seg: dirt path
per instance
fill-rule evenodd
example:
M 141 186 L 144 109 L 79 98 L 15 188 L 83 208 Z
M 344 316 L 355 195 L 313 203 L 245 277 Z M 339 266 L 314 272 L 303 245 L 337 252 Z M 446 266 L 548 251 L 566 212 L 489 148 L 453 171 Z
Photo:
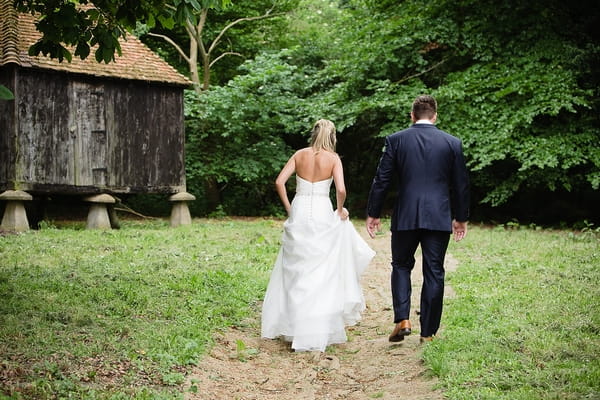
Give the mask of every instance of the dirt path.
M 216 345 L 193 372 L 188 380 L 188 386 L 195 385 L 198 392 L 186 394 L 186 399 L 197 400 L 255 399 L 259 400 L 384 399 L 410 398 L 414 400 L 440 400 L 444 398 L 441 391 L 434 390 L 435 380 L 428 375 L 420 357 L 422 346 L 419 342 L 418 316 L 412 311 L 413 334 L 398 344 L 388 343 L 388 336 L 393 326 L 389 284 L 390 236 L 389 232 L 367 242 L 377 253 L 364 275 L 362 282 L 367 308 L 359 325 L 347 329 L 349 341 L 345 344 L 329 346 L 325 353 L 311 352 L 294 353 L 284 341 L 261 339 L 259 321 L 253 321 L 246 329 L 231 329 L 217 338 Z M 418 301 L 422 279 L 419 258 L 417 264 L 413 273 L 413 310 Z M 448 254 L 445 268 L 450 271 L 456 268 L 456 261 Z M 366 237 L 365 227 L 357 224 L 357 229 Z M 445 296 L 453 296 L 451 289 L 447 288 Z

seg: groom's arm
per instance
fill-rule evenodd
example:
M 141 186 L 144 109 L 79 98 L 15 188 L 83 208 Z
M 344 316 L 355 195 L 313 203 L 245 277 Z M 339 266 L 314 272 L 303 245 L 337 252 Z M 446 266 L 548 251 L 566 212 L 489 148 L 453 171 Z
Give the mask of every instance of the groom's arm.
M 462 144 L 459 140 L 458 143 L 455 147 L 455 154 L 452 175 L 452 195 L 453 193 L 452 203 L 454 215 L 453 216 L 456 221 L 465 222 L 469 219 L 470 200 L 469 185 L 469 179 L 468 172 L 462 149 Z
M 379 218 L 383 207 L 384 200 L 391 182 L 394 170 L 394 164 L 393 149 L 389 137 L 387 137 L 385 141 L 385 147 L 378 166 L 374 179 L 373 179 L 369 194 L 367 208 L 367 217 Z
M 394 163 L 393 150 L 388 136 L 385 142 L 385 147 L 369 192 L 367 208 L 367 219 L 366 223 L 367 231 L 371 238 L 374 238 L 376 234 L 381 228 L 380 216 L 386 194 L 390 185 L 394 170 Z

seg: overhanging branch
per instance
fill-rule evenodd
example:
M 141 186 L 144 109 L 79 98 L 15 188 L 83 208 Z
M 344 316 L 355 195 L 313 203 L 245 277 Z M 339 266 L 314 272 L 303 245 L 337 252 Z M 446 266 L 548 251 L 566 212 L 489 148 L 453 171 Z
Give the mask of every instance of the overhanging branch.
M 165 35 L 148 32 L 147 34 L 150 36 L 161 38 L 173 46 L 182 57 L 183 57 L 189 64 L 190 60 L 187 54 L 182 50 L 180 46 L 175 43 L 172 39 Z
M 239 23 L 249 21 L 259 20 L 283 15 L 286 13 L 281 13 L 271 14 L 273 7 L 264 14 L 260 16 L 252 17 L 246 17 L 240 18 L 232 22 L 224 28 L 223 28 L 219 34 L 214 40 L 208 50 L 209 55 L 214 48 L 218 45 L 223 35 L 231 28 Z
M 395 82 L 393 83 L 398 84 L 399 84 L 409 80 L 425 74 L 435 69 L 445 63 L 448 59 L 446 58 L 440 61 L 429 68 L 425 70 L 415 74 L 406 76 Z
M 235 52 L 225 52 L 221 54 L 213 60 L 212 61 L 209 65 L 209 67 L 211 67 L 218 61 L 222 58 L 228 55 L 233 55 L 238 56 L 243 58 L 243 55 L 239 53 Z

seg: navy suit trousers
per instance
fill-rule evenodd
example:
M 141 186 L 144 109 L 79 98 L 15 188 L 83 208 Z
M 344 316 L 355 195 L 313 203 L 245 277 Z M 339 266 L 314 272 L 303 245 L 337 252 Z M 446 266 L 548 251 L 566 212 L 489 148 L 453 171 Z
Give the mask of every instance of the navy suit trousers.
M 421 245 L 422 258 L 423 282 L 420 301 L 420 314 L 421 336 L 425 337 L 435 335 L 440 326 L 443 304 L 445 270 L 444 269 L 444 260 L 450 237 L 448 232 L 419 229 L 420 230 L 392 231 L 391 243 L 392 253 L 392 263 L 391 284 L 394 313 L 394 324 L 409 318 L 410 313 L 412 288 L 411 283 L 411 273 L 415 263 L 415 252 L 419 244 Z

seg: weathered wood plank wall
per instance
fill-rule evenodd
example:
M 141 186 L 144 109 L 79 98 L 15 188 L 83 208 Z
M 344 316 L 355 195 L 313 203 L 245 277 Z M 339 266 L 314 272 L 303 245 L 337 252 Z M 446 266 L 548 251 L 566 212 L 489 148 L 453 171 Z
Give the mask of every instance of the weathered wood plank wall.
M 76 184 L 68 160 L 73 154 L 72 142 L 69 137 L 68 122 L 69 104 L 68 81 L 57 74 L 24 74 L 20 71 L 17 76 L 17 85 L 15 89 L 16 105 L 18 114 L 13 122 L 16 126 L 17 138 L 15 148 L 11 149 L 16 153 L 15 167 L 16 171 L 15 180 L 23 185 L 22 190 L 32 184 L 50 184 L 65 185 Z
M 106 80 L 69 74 L 20 69 L 16 74 L 15 102 L 16 116 L 0 116 L 0 160 L 0 185 L 11 186 L 11 182 L 21 190 L 64 194 L 104 192 L 125 193 L 173 193 L 185 190 L 183 115 L 183 93 L 182 88 L 122 80 Z M 10 130 L 18 132 L 15 140 L 11 140 Z M 2 191 L 14 187 L 0 187 Z
M 108 157 L 114 170 L 111 176 L 113 185 L 143 188 L 153 182 L 178 182 L 185 186 L 184 155 L 183 98 L 181 89 L 164 87 L 159 90 L 152 88 L 141 89 L 138 85 L 130 84 L 126 86 L 107 86 L 106 95 L 110 100 L 106 103 L 121 109 L 108 111 L 114 115 L 119 114 L 119 118 L 108 119 L 108 131 L 121 133 L 110 137 L 118 139 L 120 143 L 108 146 L 114 150 Z

